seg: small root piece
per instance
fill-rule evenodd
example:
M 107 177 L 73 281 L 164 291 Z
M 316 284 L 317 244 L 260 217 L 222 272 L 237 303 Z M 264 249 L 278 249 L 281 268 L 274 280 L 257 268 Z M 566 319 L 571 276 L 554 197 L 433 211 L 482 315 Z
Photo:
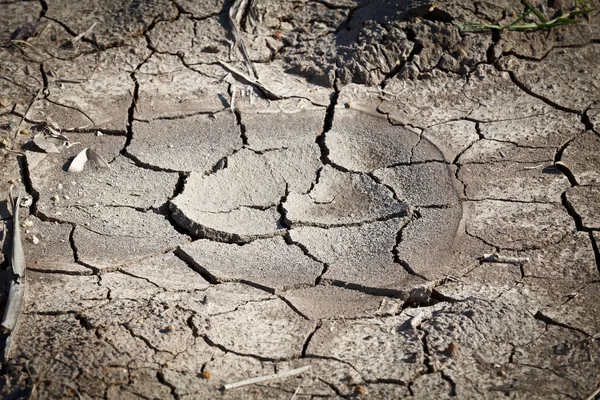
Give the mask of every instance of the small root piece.
M 307 371 L 312 367 L 308 365 L 296 369 L 285 371 L 279 373 L 258 377 L 251 378 L 233 383 L 229 384 L 225 384 L 223 387 L 224 390 L 228 390 L 240 387 L 257 383 L 260 383 L 277 379 L 280 379 L 296 375 L 298 375 Z
M 525 264 L 529 262 L 529 258 L 525 257 L 518 257 L 504 256 L 497 253 L 493 253 L 491 254 L 484 254 L 480 261 L 492 263 L 501 263 L 517 265 L 521 265 Z

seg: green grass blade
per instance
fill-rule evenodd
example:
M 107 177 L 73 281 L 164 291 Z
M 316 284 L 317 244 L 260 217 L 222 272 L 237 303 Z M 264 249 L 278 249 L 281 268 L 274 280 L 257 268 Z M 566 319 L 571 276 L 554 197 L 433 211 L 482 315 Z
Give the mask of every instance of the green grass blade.
M 531 10 L 529 10 L 525 12 L 518 18 L 509 25 L 509 27 L 515 25 L 528 16 L 531 12 Z
M 571 12 L 566 15 L 569 16 L 575 16 L 584 14 L 588 14 L 596 10 L 594 9 L 583 9 L 581 10 L 576 10 Z
M 524 2 L 525 6 L 533 13 L 534 13 L 539 20 L 543 23 L 547 23 L 548 21 L 541 12 L 538 11 L 537 8 L 536 8 L 529 3 L 528 2 Z
M 511 30 L 519 30 L 536 29 L 540 27 L 540 24 L 536 23 L 527 23 L 529 24 L 519 25 L 509 26 L 508 29 Z
M 468 26 L 473 29 L 481 30 L 490 29 L 501 30 L 505 27 L 499 25 L 479 24 L 469 24 Z

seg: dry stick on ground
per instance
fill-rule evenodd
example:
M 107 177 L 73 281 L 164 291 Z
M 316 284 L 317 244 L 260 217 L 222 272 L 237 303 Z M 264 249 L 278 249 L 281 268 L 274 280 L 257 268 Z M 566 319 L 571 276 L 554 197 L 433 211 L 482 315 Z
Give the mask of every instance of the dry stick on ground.
M 31 108 L 43 90 L 43 85 L 38 91 L 33 99 L 30 103 L 25 112 L 22 116 L 15 132 L 13 139 L 13 149 L 16 144 L 17 140 L 16 140 L 21 127 L 23 122 L 27 116 Z
M 255 69 L 248 55 L 243 41 L 239 33 L 237 26 L 238 19 L 237 14 L 241 9 L 243 4 L 248 0 L 235 0 L 229 10 L 229 18 L 234 39 L 234 45 L 237 45 L 247 65 L 249 73 L 252 78 L 257 78 L 257 74 Z
M 222 61 L 220 61 L 217 63 L 232 74 L 237 76 L 247 82 L 247 83 L 256 87 L 270 100 L 280 100 L 283 98 L 264 86 L 258 79 L 251 77 L 238 70 L 232 66 Z
M 21 306 L 25 291 L 25 259 L 20 234 L 20 230 L 18 214 L 21 199 L 20 192 L 15 200 L 12 196 L 12 185 L 9 193 L 13 216 L 12 254 L 11 255 L 12 268 L 14 276 L 14 280 L 11 284 L 2 323 L 0 327 L 3 331 L 8 333 L 4 349 L 3 359 L 8 360 L 13 337 L 21 310 Z
M 82 33 L 81 33 L 71 40 L 71 43 L 74 44 L 78 41 L 84 36 L 91 32 L 94 27 L 96 26 L 97 22 L 94 22 L 87 30 Z
M 301 388 L 302 385 L 300 384 L 295 391 L 292 396 L 290 400 L 294 400 L 299 392 Z
M 599 388 L 595 390 L 586 400 L 593 400 L 597 397 L 596 396 L 600 394 L 600 387 L 597 387 Z
M 307 371 L 312 367 L 309 365 L 295 369 L 286 371 L 278 373 L 260 377 L 251 378 L 230 384 L 226 384 L 223 386 L 224 390 L 227 390 L 240 387 L 257 383 L 260 383 L 272 380 L 284 378 L 300 374 Z
M 484 254 L 482 258 L 482 262 L 501 263 L 511 264 L 518 265 L 525 264 L 529 262 L 529 258 L 523 257 L 516 257 L 504 256 L 497 253 L 490 254 Z

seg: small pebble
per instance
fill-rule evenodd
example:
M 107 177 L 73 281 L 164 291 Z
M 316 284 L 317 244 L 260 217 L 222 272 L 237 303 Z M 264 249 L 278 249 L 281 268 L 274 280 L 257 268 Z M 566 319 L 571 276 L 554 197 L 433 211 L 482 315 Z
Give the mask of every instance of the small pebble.
M 365 387 L 361 385 L 356 385 L 354 389 L 354 394 L 357 395 L 364 395 L 368 392 L 367 391 Z
M 201 374 L 202 378 L 207 380 L 211 378 L 212 376 L 212 374 L 210 370 L 203 370 Z
M 570 352 L 570 347 L 569 345 L 565 343 L 562 343 L 555 346 L 554 345 L 553 351 L 554 349 L 554 354 L 559 355 L 568 355 Z
M 456 357 L 458 353 L 458 345 L 454 343 L 450 343 L 448 346 L 448 352 L 451 358 L 452 357 Z
M 54 195 L 52 198 L 52 200 L 56 203 L 58 203 L 60 201 L 60 197 L 58 195 Z
M 36 245 L 39 244 L 40 240 L 34 235 L 32 235 L 30 239 L 32 242 L 32 243 Z

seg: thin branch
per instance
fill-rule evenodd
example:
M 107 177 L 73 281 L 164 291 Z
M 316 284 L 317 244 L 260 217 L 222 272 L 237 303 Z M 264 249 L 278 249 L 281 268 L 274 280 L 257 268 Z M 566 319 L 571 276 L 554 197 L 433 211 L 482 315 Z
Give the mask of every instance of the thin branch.
M 223 387 L 224 390 L 228 390 L 248 385 L 279 379 L 285 378 L 303 373 L 309 370 L 312 366 L 308 365 L 296 369 L 285 371 L 279 373 L 258 377 L 251 378 L 233 383 L 229 384 L 225 384 Z

